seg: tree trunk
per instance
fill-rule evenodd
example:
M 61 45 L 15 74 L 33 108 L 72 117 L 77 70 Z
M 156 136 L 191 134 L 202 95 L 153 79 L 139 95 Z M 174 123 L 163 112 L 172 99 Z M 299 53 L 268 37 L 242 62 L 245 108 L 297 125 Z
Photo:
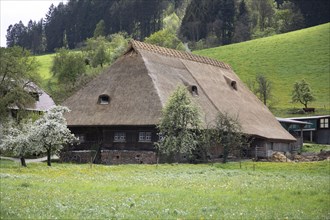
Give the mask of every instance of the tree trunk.
M 27 167 L 26 162 L 24 157 L 20 157 L 21 164 L 23 167 Z
M 223 163 L 227 163 L 228 155 L 229 155 L 229 151 L 228 146 L 226 146 L 224 147 L 223 156 Z
M 51 151 L 49 148 L 47 151 L 47 165 L 50 166 L 51 166 Z

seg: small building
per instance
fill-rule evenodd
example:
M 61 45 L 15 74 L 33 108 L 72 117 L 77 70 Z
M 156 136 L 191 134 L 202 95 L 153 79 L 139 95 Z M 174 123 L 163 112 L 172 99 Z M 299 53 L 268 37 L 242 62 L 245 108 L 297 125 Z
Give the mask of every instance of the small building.
M 319 144 L 330 144 L 330 115 L 325 115 L 321 116 L 314 116 L 300 117 L 288 118 L 289 120 L 293 120 L 301 122 L 305 122 L 309 124 L 302 129 L 303 139 L 304 141 L 313 142 Z M 297 124 L 293 124 L 287 129 L 291 132 L 300 132 L 301 128 Z
M 43 90 L 39 88 L 36 84 L 32 82 L 28 82 L 24 87 L 25 91 L 27 91 L 35 100 L 35 102 L 34 102 L 22 109 L 15 105 L 9 107 L 8 115 L 8 119 L 11 120 L 17 120 L 19 111 L 25 111 L 40 114 L 47 111 L 54 106 L 55 106 L 55 103 L 51 97 Z M 0 142 L 1 144 L 1 139 L 3 135 L 3 125 L 0 120 Z
M 35 100 L 31 105 L 27 106 L 23 109 L 21 109 L 16 106 L 11 106 L 10 109 L 11 116 L 12 118 L 16 118 L 17 116 L 17 112 L 20 110 L 28 111 L 30 112 L 34 112 L 40 114 L 47 111 L 51 108 L 55 106 L 55 102 L 53 100 L 50 95 L 49 95 L 43 90 L 38 87 L 35 83 L 31 82 L 30 82 L 26 84 L 24 88 Z
M 303 143 L 303 130 L 307 125 L 311 125 L 311 123 L 303 121 L 299 121 L 291 119 L 276 117 L 277 119 L 281 124 L 291 135 L 295 137 L 297 141 L 296 140 L 295 146 L 297 151 L 298 150 L 302 147 Z M 296 129 L 291 129 L 294 128 Z
M 191 94 L 192 98 L 198 106 L 205 124 L 213 124 L 218 112 L 227 113 L 231 116 L 237 118 L 242 127 L 243 132 L 253 138 L 253 148 L 258 147 L 259 151 L 265 156 L 271 146 L 278 146 L 289 152 L 296 139 L 284 129 L 269 110 L 243 83 L 228 64 L 213 59 L 184 52 L 148 44 L 133 40 L 126 51 L 112 66 L 66 100 L 63 104 L 72 111 L 65 115 L 69 128 L 80 140 L 80 144 L 62 153 L 62 160 L 67 161 L 90 162 L 91 160 L 106 164 L 133 163 L 156 163 L 156 157 L 154 143 L 159 140 L 156 127 L 161 117 L 161 111 L 171 93 L 180 85 L 184 85 Z M 213 152 L 211 156 L 215 158 L 220 157 L 222 153 L 220 149 Z M 254 154 L 252 148 L 250 154 Z M 96 154 L 90 153 L 94 150 Z

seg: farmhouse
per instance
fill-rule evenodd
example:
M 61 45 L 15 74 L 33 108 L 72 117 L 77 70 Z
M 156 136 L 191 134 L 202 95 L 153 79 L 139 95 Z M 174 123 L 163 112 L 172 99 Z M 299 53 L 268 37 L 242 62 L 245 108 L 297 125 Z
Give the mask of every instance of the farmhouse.
M 161 110 L 170 95 L 178 85 L 185 85 L 200 109 L 205 125 L 212 124 L 218 112 L 227 113 L 237 118 L 242 126 L 243 132 L 254 137 L 252 153 L 257 146 L 259 156 L 266 155 L 269 149 L 277 150 L 290 151 L 296 139 L 284 129 L 268 109 L 241 81 L 228 64 L 219 61 L 185 52 L 160 47 L 133 40 L 124 54 L 106 71 L 90 82 L 83 88 L 66 100 L 63 105 L 69 107 L 72 111 L 65 116 L 70 129 L 80 140 L 80 144 L 73 147 L 62 153 L 62 160 L 75 160 L 79 162 L 87 162 L 93 160 L 107 164 L 130 163 L 155 163 L 156 159 L 154 145 L 159 139 L 157 133 L 156 126 L 161 116 Z M 220 157 L 223 152 L 214 150 L 211 157 Z M 90 150 L 95 150 L 98 154 L 92 154 Z

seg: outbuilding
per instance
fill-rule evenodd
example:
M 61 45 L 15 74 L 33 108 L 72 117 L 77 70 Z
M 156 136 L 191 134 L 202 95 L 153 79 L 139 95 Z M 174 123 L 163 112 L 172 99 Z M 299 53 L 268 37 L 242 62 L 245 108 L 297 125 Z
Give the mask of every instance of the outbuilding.
M 309 124 L 302 129 L 302 134 L 304 141 L 313 142 L 319 144 L 330 144 L 330 115 L 320 115 L 318 116 L 311 116 L 301 117 L 287 118 L 290 120 L 294 120 L 296 121 L 308 123 Z M 289 128 L 290 131 L 293 131 L 298 132 L 300 128 L 296 125 L 291 125 Z

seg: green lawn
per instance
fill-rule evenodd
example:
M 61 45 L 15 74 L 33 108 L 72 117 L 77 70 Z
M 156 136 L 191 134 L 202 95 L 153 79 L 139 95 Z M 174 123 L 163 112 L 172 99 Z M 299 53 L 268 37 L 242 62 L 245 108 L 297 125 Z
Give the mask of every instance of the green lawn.
M 254 80 L 257 74 L 264 74 L 273 82 L 273 91 L 277 104 L 275 106 L 281 109 L 298 108 L 304 107 L 301 104 L 291 104 L 291 93 L 294 82 L 304 78 L 309 82 L 317 100 L 311 104 L 311 107 L 324 108 L 318 114 L 330 114 L 330 22 L 323 25 L 279 35 L 226 46 L 196 51 L 194 53 L 223 61 L 231 65 L 235 71 L 244 82 L 248 82 L 250 80 Z M 283 115 L 283 112 L 278 112 L 278 116 Z
M 60 164 L 54 163 L 52 167 L 48 167 L 44 164 L 28 164 L 28 168 L 20 168 L 17 163 L 1 160 L 0 165 L 1 169 L 0 176 L 1 191 L 0 212 L 1 219 L 169 219 L 330 219 L 330 161 L 307 163 L 260 163 L 246 162 L 242 163 L 242 169 L 239 168 L 239 163 L 195 165 L 188 164 L 140 165 L 128 165 L 110 166 L 96 165 L 92 167 L 88 164 L 82 165 Z
M 330 151 L 330 145 L 315 144 L 309 143 L 304 143 L 302 147 L 302 152 L 309 152 L 318 153 L 322 150 L 326 151 Z

